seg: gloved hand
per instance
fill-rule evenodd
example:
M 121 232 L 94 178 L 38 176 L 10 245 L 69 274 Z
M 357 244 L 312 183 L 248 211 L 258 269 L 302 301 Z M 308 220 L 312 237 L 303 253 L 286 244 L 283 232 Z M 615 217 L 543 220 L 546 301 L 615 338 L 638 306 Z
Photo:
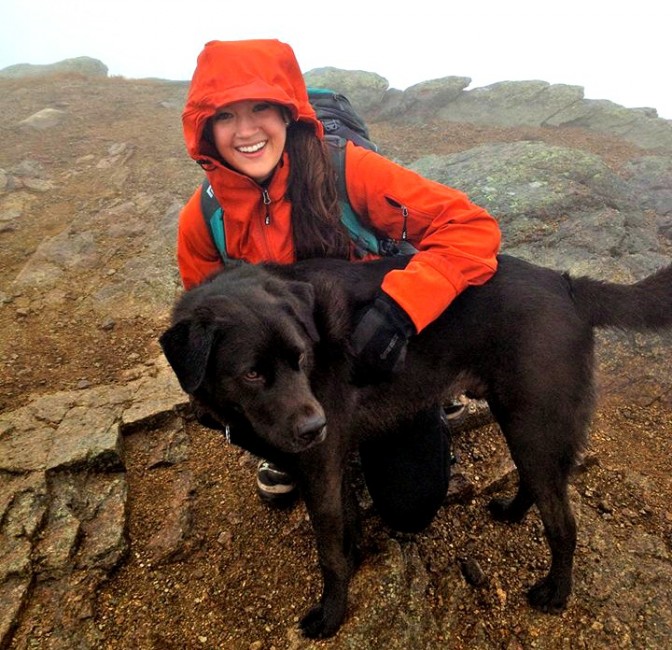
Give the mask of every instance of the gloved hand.
M 408 339 L 417 332 L 410 318 L 394 300 L 381 291 L 370 306 L 366 309 L 356 325 L 351 338 L 351 348 L 354 355 L 354 382 L 359 385 L 378 382 L 391 379 L 393 375 L 401 370 L 404 364 Z

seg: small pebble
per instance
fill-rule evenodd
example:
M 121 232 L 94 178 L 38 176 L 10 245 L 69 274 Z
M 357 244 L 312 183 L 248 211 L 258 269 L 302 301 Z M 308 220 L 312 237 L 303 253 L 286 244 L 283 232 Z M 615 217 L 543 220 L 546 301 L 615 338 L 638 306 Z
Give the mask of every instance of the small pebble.
M 460 567 L 463 575 L 468 584 L 477 587 L 484 585 L 487 581 L 487 576 L 477 561 L 471 558 L 467 558 L 460 562 Z

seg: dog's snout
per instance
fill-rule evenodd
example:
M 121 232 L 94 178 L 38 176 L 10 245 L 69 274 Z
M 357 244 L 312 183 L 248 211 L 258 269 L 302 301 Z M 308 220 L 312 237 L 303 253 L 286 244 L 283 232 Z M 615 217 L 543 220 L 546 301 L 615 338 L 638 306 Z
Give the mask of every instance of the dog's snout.
M 304 418 L 298 423 L 296 431 L 298 438 L 306 442 L 321 442 L 326 434 L 326 419 L 323 413 L 315 413 Z

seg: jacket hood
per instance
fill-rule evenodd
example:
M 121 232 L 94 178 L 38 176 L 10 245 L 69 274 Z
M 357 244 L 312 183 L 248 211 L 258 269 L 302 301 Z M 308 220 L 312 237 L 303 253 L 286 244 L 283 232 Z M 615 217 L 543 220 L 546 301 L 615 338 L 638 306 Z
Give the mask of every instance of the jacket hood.
M 313 126 L 318 137 L 323 137 L 323 127 L 309 101 L 304 79 L 292 48 L 288 45 L 277 40 L 247 40 L 243 41 L 212 41 L 207 43 L 198 58 L 182 116 L 184 136 L 189 155 L 196 160 L 210 157 L 214 154 L 203 141 L 203 132 L 208 119 L 212 117 L 218 108 L 234 102 L 246 100 L 262 100 L 282 105 L 290 111 L 292 119 L 307 122 Z

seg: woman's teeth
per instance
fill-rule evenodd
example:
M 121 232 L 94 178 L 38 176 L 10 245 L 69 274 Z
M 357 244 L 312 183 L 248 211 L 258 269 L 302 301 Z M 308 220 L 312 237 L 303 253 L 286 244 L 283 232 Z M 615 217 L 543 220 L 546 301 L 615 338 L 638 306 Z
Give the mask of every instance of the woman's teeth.
M 263 141 L 253 145 L 237 147 L 237 150 L 243 153 L 253 153 L 258 151 L 265 146 L 266 142 L 267 141 Z

